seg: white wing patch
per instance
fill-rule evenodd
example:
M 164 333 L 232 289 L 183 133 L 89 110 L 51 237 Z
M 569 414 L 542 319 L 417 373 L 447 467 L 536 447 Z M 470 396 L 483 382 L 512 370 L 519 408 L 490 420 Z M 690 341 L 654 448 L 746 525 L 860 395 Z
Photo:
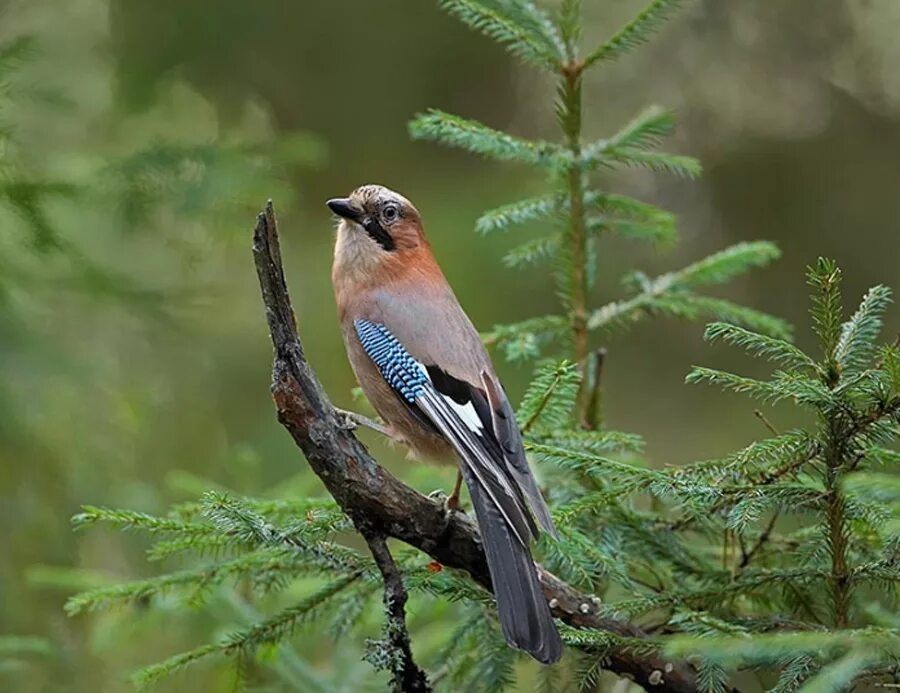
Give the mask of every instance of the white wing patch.
M 447 396 L 442 396 L 445 400 L 470 430 L 480 433 L 483 432 L 483 425 L 475 409 L 474 404 L 470 401 L 463 405 L 456 402 Z
M 445 402 L 456 414 L 462 421 L 470 431 L 481 434 L 484 430 L 483 423 L 478 415 L 473 403 L 470 401 L 464 404 L 459 404 L 450 397 L 438 392 L 438 393 Z M 433 386 L 433 381 L 424 366 L 419 362 L 417 363 Z

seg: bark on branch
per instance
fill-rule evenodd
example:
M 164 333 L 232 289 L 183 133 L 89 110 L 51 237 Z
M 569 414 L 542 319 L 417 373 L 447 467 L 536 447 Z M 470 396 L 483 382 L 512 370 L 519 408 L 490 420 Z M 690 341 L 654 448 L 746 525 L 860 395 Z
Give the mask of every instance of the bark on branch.
M 389 650 L 389 661 L 386 666 L 392 671 L 392 689 L 400 693 L 430 693 L 432 689 L 428 682 L 426 674 L 416 665 L 412 655 L 410 639 L 405 620 L 405 607 L 408 597 L 401 574 L 388 548 L 384 535 L 378 533 L 366 532 L 364 536 L 371 553 L 382 575 L 384 584 L 385 628 L 385 645 Z
M 397 538 L 425 552 L 441 564 L 466 571 L 478 583 L 491 590 L 490 579 L 477 528 L 465 515 L 455 513 L 448 516 L 441 504 L 413 490 L 383 469 L 342 422 L 304 355 L 283 272 L 276 222 L 271 200 L 258 216 L 254 233 L 253 254 L 274 351 L 272 393 L 279 421 L 285 426 L 324 485 L 361 532 Z M 667 661 L 658 656 L 623 648 L 607 654 L 604 668 L 631 679 L 649 691 L 696 692 L 696 672 L 686 663 Z M 573 627 L 604 630 L 626 638 L 648 638 L 640 628 L 624 620 L 601 617 L 592 599 L 538 565 L 540 581 L 555 616 Z

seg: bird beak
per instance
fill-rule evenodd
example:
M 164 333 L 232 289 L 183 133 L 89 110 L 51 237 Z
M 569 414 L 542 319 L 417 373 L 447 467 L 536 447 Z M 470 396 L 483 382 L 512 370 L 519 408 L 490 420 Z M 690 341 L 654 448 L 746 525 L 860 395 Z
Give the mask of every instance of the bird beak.
M 363 211 L 354 204 L 350 198 L 334 198 L 327 201 L 327 205 L 334 214 L 342 218 L 357 222 L 363 217 Z

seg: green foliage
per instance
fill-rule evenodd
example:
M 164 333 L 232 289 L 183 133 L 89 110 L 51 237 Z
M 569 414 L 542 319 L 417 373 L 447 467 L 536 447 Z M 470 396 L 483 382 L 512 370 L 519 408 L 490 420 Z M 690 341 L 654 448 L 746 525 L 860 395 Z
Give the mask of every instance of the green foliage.
M 808 283 L 814 288 L 813 303 L 811 310 L 815 330 L 829 365 L 829 370 L 835 378 L 837 367 L 834 361 L 834 353 L 840 336 L 842 307 L 840 286 L 842 274 L 834 261 L 820 257 L 816 266 L 808 270 Z
M 656 107 L 652 107 L 636 117 L 612 137 L 585 146 L 582 156 L 585 168 L 589 170 L 617 164 L 646 168 L 687 178 L 694 178 L 700 175 L 701 167 L 698 161 L 690 157 L 651 151 L 661 143 L 662 139 L 674 130 L 675 122 L 674 114 Z
M 706 338 L 744 348 L 750 355 L 782 367 L 769 379 L 752 379 L 713 369 L 694 368 L 688 382 L 710 382 L 771 401 L 792 401 L 809 409 L 816 417 L 810 427 L 772 435 L 721 458 L 660 470 L 647 468 L 628 446 L 592 449 L 581 439 L 552 442 L 564 426 L 573 427 L 571 384 L 554 394 L 571 364 L 541 365 L 519 414 L 533 416 L 538 404 L 551 411 L 561 404 L 553 429 L 529 428 L 527 448 L 545 469 L 561 541 L 545 547 L 545 563 L 564 579 L 603 596 L 603 608 L 607 614 L 652 622 L 654 629 L 667 635 L 644 647 L 658 647 L 670 655 L 698 662 L 698 680 L 705 690 L 728 690 L 734 671 L 751 669 L 776 690 L 845 690 L 857 683 L 893 680 L 900 662 L 898 621 L 885 616 L 896 608 L 900 578 L 900 487 L 895 476 L 900 455 L 893 447 L 900 436 L 900 389 L 894 376 L 893 347 L 877 348 L 878 326 L 890 293 L 880 286 L 866 294 L 859 309 L 845 321 L 839 303 L 830 300 L 831 284 L 820 275 L 811 277 L 816 331 L 825 356 L 819 361 L 785 340 L 719 321 L 708 326 Z M 604 632 L 566 631 L 567 643 L 599 654 L 624 645 Z M 852 341 L 860 357 L 852 367 L 829 371 L 829 363 L 848 363 L 837 355 Z M 590 659 L 581 674 L 583 683 L 597 677 L 596 662 Z M 701 281 L 721 278 L 719 268 L 695 274 Z M 611 435 L 607 432 L 581 431 L 581 435 Z M 833 276 L 833 263 L 819 262 Z
M 517 413 L 517 418 L 521 425 L 523 433 L 537 435 L 541 432 L 551 432 L 571 428 L 571 415 L 580 381 L 577 370 L 571 363 L 565 361 L 558 363 L 548 362 L 539 368 L 527 392 Z
M 57 654 L 55 646 L 46 638 L 36 636 L 18 635 L 0 635 L 0 673 L 26 667 L 32 664 L 39 665 L 43 661 L 50 660 Z
M 409 126 L 413 137 L 442 143 L 493 159 L 531 165 L 548 172 L 551 189 L 545 194 L 505 204 L 482 215 L 475 224 L 478 232 L 506 231 L 518 225 L 538 223 L 555 231 L 518 245 L 503 260 L 510 267 L 532 266 L 542 262 L 552 266 L 564 314 L 513 325 L 498 325 L 487 337 L 488 343 L 501 347 L 510 360 L 534 358 L 563 338 L 571 356 L 584 369 L 592 331 L 608 332 L 608 328 L 628 326 L 651 314 L 693 320 L 710 317 L 737 323 L 777 336 L 787 336 L 787 327 L 783 321 L 722 299 L 700 294 L 697 289 L 723 283 L 751 269 L 764 266 L 780 255 L 770 242 L 741 243 L 688 266 L 652 280 L 636 272 L 627 283 L 634 295 L 591 311 L 586 300 L 596 274 L 596 243 L 607 233 L 658 244 L 672 242 L 677 235 L 673 216 L 648 203 L 593 188 L 591 173 L 620 165 L 642 167 L 692 178 L 700 174 L 700 164 L 693 158 L 656 151 L 663 139 L 675 129 L 674 113 L 657 107 L 648 108 L 607 139 L 591 143 L 582 142 L 582 75 L 591 65 L 620 56 L 645 40 L 679 4 L 657 0 L 609 41 L 585 59 L 579 58 L 577 44 L 581 33 L 580 2 L 563 2 L 555 20 L 530 3 L 510 0 L 453 0 L 442 4 L 464 22 L 510 47 L 515 53 L 554 75 L 558 83 L 556 109 L 561 129 L 561 142 L 530 141 L 462 117 L 435 110 L 418 115 Z
M 612 37 L 600 46 L 585 59 L 587 66 L 600 61 L 617 59 L 646 42 L 654 32 L 658 31 L 681 4 L 681 0 L 653 0 L 643 11 Z
M 801 371 L 808 369 L 814 370 L 816 365 L 814 361 L 793 345 L 784 340 L 759 334 L 743 328 L 726 323 L 711 323 L 707 328 L 704 336 L 707 341 L 712 342 L 721 340 L 733 345 L 742 347 L 754 355 L 790 368 Z
M 507 47 L 510 52 L 520 58 L 541 67 L 552 68 L 559 64 L 562 48 L 561 37 L 549 17 L 528 0 L 438 0 L 441 7 L 468 25 Z
M 866 615 L 895 604 L 897 581 L 896 513 L 900 496 L 893 476 L 871 470 L 898 460 L 897 453 L 882 446 L 900 436 L 900 392 L 891 376 L 891 366 L 877 356 L 881 317 L 891 297 L 888 289 L 878 286 L 867 293 L 858 309 L 846 322 L 842 316 L 839 287 L 840 272 L 832 261 L 820 260 L 809 272 L 809 283 L 814 288 L 812 316 L 823 358 L 819 363 L 787 342 L 724 324 L 712 324 L 707 330 L 708 339 L 721 339 L 786 367 L 768 380 L 755 380 L 705 368 L 694 368 L 688 382 L 710 382 L 771 401 L 790 400 L 810 408 L 817 420 L 810 431 L 789 433 L 752 446 L 736 456 L 701 465 L 698 481 L 718 474 L 717 496 L 708 510 L 723 518 L 726 532 L 735 532 L 741 558 L 735 553 L 731 590 L 745 576 L 766 574 L 748 570 L 749 560 L 764 561 L 768 576 L 790 578 L 791 595 L 770 595 L 754 609 L 753 618 L 758 620 L 761 606 L 773 618 L 780 610 L 802 620 L 784 632 L 770 635 L 764 628 L 751 629 L 735 640 L 670 639 L 669 652 L 699 654 L 728 668 L 749 667 L 781 670 L 778 689 L 791 690 L 807 679 L 810 690 L 843 690 L 856 681 L 894 670 L 898 664 L 897 631 L 882 630 L 878 621 Z M 800 529 L 788 529 L 783 537 L 775 537 L 776 519 L 786 515 L 806 516 Z M 789 573 L 790 556 L 797 556 L 803 563 L 806 577 Z M 827 616 L 810 606 L 821 603 L 821 593 L 827 594 Z M 748 618 L 736 603 L 724 611 Z M 787 557 L 778 553 L 778 542 L 791 549 Z M 727 490 L 737 480 L 742 486 L 732 495 Z M 864 584 L 879 584 L 880 590 L 862 589 Z M 754 537 L 753 527 L 765 523 L 764 529 Z M 691 466 L 678 473 L 691 476 Z M 727 560 L 727 544 L 721 552 Z
M 842 326 L 840 336 L 834 350 L 834 360 L 844 375 L 862 371 L 868 366 L 876 349 L 875 340 L 882 327 L 882 316 L 891 300 L 891 291 L 883 286 L 876 286 L 867 293 L 858 309 L 848 321 Z
M 531 359 L 539 355 L 544 346 L 565 336 L 568 326 L 566 319 L 562 316 L 554 315 L 548 315 L 529 319 L 513 324 L 495 326 L 491 332 L 484 336 L 485 344 L 503 347 L 506 356 L 510 361 Z
M 890 680 L 900 665 L 900 625 L 893 617 L 900 580 L 900 484 L 892 472 L 900 456 L 891 446 L 900 436 L 900 389 L 895 378 L 894 347 L 877 348 L 878 320 L 890 294 L 876 287 L 850 318 L 822 313 L 814 322 L 824 356 L 820 362 L 786 340 L 723 322 L 709 324 L 705 337 L 745 349 L 754 358 L 781 366 L 770 379 L 751 379 L 714 369 L 694 368 L 688 382 L 709 382 L 768 400 L 791 401 L 808 408 L 816 417 L 809 427 L 775 434 L 722 457 L 676 467 L 652 469 L 642 460 L 640 438 L 606 429 L 583 429 L 575 418 L 582 374 L 573 362 L 541 362 L 516 414 L 530 454 L 543 471 L 560 540 L 543 539 L 539 550 L 547 568 L 588 593 L 598 594 L 604 615 L 652 623 L 661 636 L 651 640 L 621 638 L 604 631 L 562 628 L 565 641 L 585 657 L 569 683 L 583 685 L 597 679 L 605 656 L 616 650 L 665 654 L 697 662 L 699 686 L 708 691 L 728 691 L 736 670 L 753 671 L 780 690 L 844 690 L 858 682 Z M 308 624 L 330 624 L 327 631 L 343 638 L 357 628 L 379 592 L 379 574 L 367 556 L 337 541 L 348 522 L 329 500 L 267 501 L 207 492 L 198 502 L 181 506 L 168 516 L 88 507 L 73 520 L 79 528 L 101 523 L 152 536 L 151 555 L 174 555 L 173 545 L 218 559 L 154 578 L 98 588 L 71 598 L 66 608 L 73 614 L 128 603 L 150 603 L 179 596 L 198 606 L 233 583 L 260 595 L 284 592 L 299 577 L 313 576 L 317 588 L 215 642 L 172 657 L 137 673 L 134 680 L 146 684 L 215 654 L 247 662 L 264 646 L 282 646 L 297 629 Z M 492 617 L 490 595 L 459 574 L 424 567 L 414 551 L 397 554 L 413 599 L 459 603 L 468 612 L 434 661 L 434 679 L 442 685 L 473 690 L 502 690 L 514 680 L 516 653 L 505 646 Z M 697 285 L 730 276 L 734 253 L 691 269 L 686 276 Z M 374 640 L 366 657 L 381 669 L 393 653 Z M 815 311 L 827 304 L 830 285 L 813 277 Z M 854 365 L 832 373 L 829 363 Z M 829 332 L 818 329 L 824 321 L 836 324 Z M 836 355 L 856 353 L 852 362 Z
M 410 124 L 411 136 L 454 146 L 490 159 L 532 165 L 548 178 L 548 192 L 486 212 L 476 223 L 481 234 L 539 222 L 549 228 L 509 253 L 505 262 L 517 266 L 545 261 L 552 269 L 561 306 L 557 313 L 494 328 L 485 340 L 513 359 L 533 359 L 554 350 L 566 359 L 542 361 L 517 413 L 527 449 L 541 475 L 560 533 L 560 541 L 542 540 L 538 557 L 562 578 L 597 596 L 604 615 L 632 618 L 655 636 L 651 639 L 623 638 L 603 630 L 560 628 L 578 664 L 559 687 L 595 686 L 611 652 L 669 653 L 698 662 L 698 682 L 705 691 L 726 691 L 737 670 L 779 690 L 843 690 L 857 682 L 891 681 L 900 666 L 896 613 L 900 543 L 897 538 L 900 491 L 892 473 L 900 455 L 892 448 L 900 431 L 900 350 L 875 344 L 890 292 L 876 286 L 847 321 L 841 313 L 840 273 L 835 264 L 821 259 L 809 275 L 814 292 L 812 318 L 824 358 L 814 358 L 790 343 L 791 329 L 783 320 L 705 293 L 780 256 L 771 242 L 740 243 L 656 278 L 634 271 L 625 278 L 624 297 L 596 308 L 587 302 L 605 232 L 659 244 L 676 238 L 674 217 L 648 203 L 596 189 L 595 174 L 623 165 L 693 177 L 701 171 L 694 158 L 657 151 L 674 126 L 674 114 L 655 108 L 645 111 L 607 139 L 586 143 L 581 132 L 584 71 L 632 51 L 657 30 L 679 2 L 657 0 L 594 51 L 582 55 L 581 1 L 562 0 L 554 15 L 525 0 L 442 0 L 445 10 L 556 79 L 559 142 L 531 141 L 436 109 L 420 115 Z M 165 516 L 87 506 L 73 521 L 78 528 L 101 524 L 150 536 L 149 558 L 179 562 L 179 570 L 123 584 L 103 585 L 68 600 L 68 613 L 187 604 L 198 606 L 239 593 L 261 607 L 244 628 L 137 672 L 135 682 L 149 684 L 215 654 L 233 657 L 241 677 L 269 651 L 276 662 L 299 629 L 312 626 L 334 638 L 373 633 L 365 613 L 378 608 L 380 576 L 339 510 L 326 500 L 270 501 L 208 492 L 197 502 L 177 507 Z M 683 466 L 656 468 L 645 459 L 641 437 L 607 429 L 602 414 L 602 354 L 593 348 L 641 320 L 661 316 L 692 320 L 712 318 L 705 337 L 739 347 L 781 368 L 768 379 L 744 377 L 719 369 L 695 367 L 687 381 L 711 383 L 768 402 L 800 404 L 814 419 L 809 426 L 755 441 L 732 454 Z M 395 550 L 414 605 L 409 611 L 427 622 L 432 614 L 453 608 L 457 627 L 418 659 L 445 690 L 503 690 L 515 679 L 517 657 L 497 630 L 490 594 L 456 572 L 429 565 L 416 551 Z M 181 161 L 223 164 L 258 149 L 227 151 L 158 146 L 108 169 L 120 191 L 136 199 L 123 218 L 145 219 L 143 205 L 174 196 L 178 213 L 188 213 L 194 200 L 209 202 L 232 188 L 215 180 L 183 180 Z M 368 647 L 367 660 L 381 670 L 394 654 L 379 640 Z
M 709 317 L 725 320 L 758 330 L 774 336 L 784 338 L 790 336 L 790 328 L 784 321 L 723 299 L 713 298 L 697 294 L 695 290 L 699 287 L 724 283 L 735 276 L 753 267 L 763 266 L 781 255 L 774 245 L 764 242 L 738 244 L 678 271 L 651 278 L 637 272 L 628 277 L 626 283 L 633 293 L 631 297 L 604 305 L 591 313 L 587 321 L 588 330 L 607 331 L 620 330 L 649 316 L 658 315 L 692 320 Z
M 114 201 L 116 214 L 131 234 L 153 227 L 161 214 L 173 214 L 184 219 L 206 218 L 217 224 L 225 223 L 246 209 L 248 200 L 264 199 L 273 182 L 284 175 L 289 165 L 313 166 L 321 162 L 323 149 L 315 139 L 302 133 L 296 133 L 271 141 L 252 142 L 220 140 L 196 144 L 155 140 L 136 150 L 110 161 L 100 173 L 100 192 Z
M 566 202 L 562 196 L 555 194 L 550 194 L 518 201 L 486 212 L 476 221 L 475 230 L 484 234 L 494 231 L 505 231 L 511 226 L 544 219 L 560 211 Z
M 28 232 L 33 250 L 43 253 L 61 249 L 62 242 L 57 231 L 49 220 L 47 208 L 56 198 L 71 198 L 76 192 L 75 186 L 61 181 L 47 179 L 28 170 L 18 149 L 15 128 L 5 115 L 10 106 L 22 101 L 33 100 L 38 94 L 28 89 L 19 72 L 39 55 L 34 36 L 23 35 L 0 44 L 0 208 L 4 207 L 19 219 Z
M 415 138 L 437 141 L 453 146 L 463 148 L 470 152 L 501 161 L 514 161 L 522 163 L 540 165 L 551 165 L 558 160 L 560 153 L 554 145 L 543 142 L 533 142 L 509 135 L 477 122 L 433 109 L 419 116 L 410 126 L 411 135 Z

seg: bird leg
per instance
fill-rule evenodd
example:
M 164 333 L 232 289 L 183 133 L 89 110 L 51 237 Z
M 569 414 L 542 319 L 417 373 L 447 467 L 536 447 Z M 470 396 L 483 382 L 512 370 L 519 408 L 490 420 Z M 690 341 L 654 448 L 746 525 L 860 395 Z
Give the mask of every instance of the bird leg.
M 454 490 L 446 502 L 448 509 L 453 510 L 459 510 L 460 506 L 459 499 L 462 481 L 463 478 L 461 473 L 458 469 Z
M 465 512 L 460 505 L 459 499 L 462 481 L 462 474 L 458 471 L 455 485 L 452 494 L 448 497 L 442 489 L 437 489 L 427 495 L 431 498 L 440 502 L 443 508 L 448 523 L 453 513 L 464 513 Z
M 363 415 L 352 411 L 335 408 L 339 418 L 343 419 L 344 428 L 348 430 L 354 430 L 360 426 L 368 428 L 390 438 L 390 434 L 386 427 L 379 422 Z

